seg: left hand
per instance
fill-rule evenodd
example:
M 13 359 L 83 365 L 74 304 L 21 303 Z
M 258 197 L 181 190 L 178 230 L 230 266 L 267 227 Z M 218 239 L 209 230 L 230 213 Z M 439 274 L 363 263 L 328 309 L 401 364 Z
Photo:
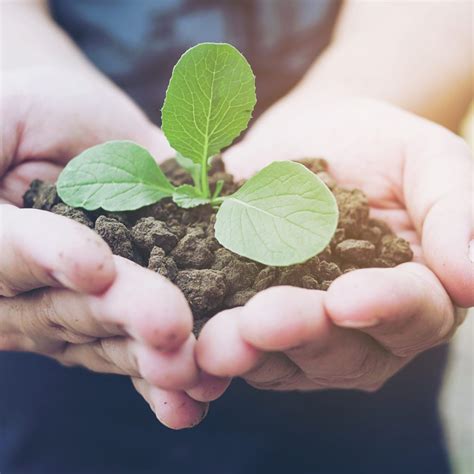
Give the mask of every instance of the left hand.
M 376 389 L 418 354 L 449 339 L 463 317 L 457 316 L 454 304 L 464 307 L 474 306 L 473 241 L 473 224 L 469 209 L 472 198 L 470 183 L 472 170 L 468 148 L 459 138 L 439 126 L 385 104 L 367 100 L 350 100 L 312 107 L 305 98 L 294 96 L 283 100 L 264 115 L 241 143 L 227 152 L 226 160 L 229 170 L 240 177 L 248 176 L 271 161 L 321 155 L 328 159 L 331 173 L 341 185 L 360 188 L 368 195 L 372 215 L 388 222 L 396 233 L 410 242 L 415 254 L 415 261 L 392 268 L 372 268 L 356 270 L 337 279 L 326 292 L 281 286 L 267 289 L 250 300 L 246 306 L 225 311 L 212 318 L 203 329 L 197 345 L 197 359 L 202 369 L 217 376 L 242 376 L 256 388 L 283 390 L 312 390 L 324 388 L 356 388 L 370 391 Z

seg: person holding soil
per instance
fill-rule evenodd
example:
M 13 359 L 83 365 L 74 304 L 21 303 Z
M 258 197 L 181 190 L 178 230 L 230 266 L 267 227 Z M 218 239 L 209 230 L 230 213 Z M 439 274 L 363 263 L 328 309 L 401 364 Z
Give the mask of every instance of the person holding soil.
M 449 473 L 435 404 L 446 352 L 442 347 L 414 357 L 449 339 L 462 318 L 454 307 L 474 306 L 472 261 L 473 257 L 470 177 L 472 172 L 468 149 L 453 133 L 388 103 L 394 104 L 455 130 L 471 97 L 472 67 L 469 48 L 470 4 L 370 3 L 347 2 L 339 14 L 337 27 L 324 53 L 337 9 L 337 2 L 276 2 L 124 1 L 116 2 L 56 1 L 36 2 L 2 2 L 2 154 L 0 158 L 0 350 L 0 471 L 16 473 L 219 472 L 398 472 Z M 372 215 L 386 220 L 397 233 L 411 242 L 415 260 L 392 269 L 364 269 L 342 276 L 325 292 L 286 287 L 271 288 L 255 296 L 246 306 L 221 313 L 209 321 L 196 342 L 190 310 L 181 292 L 164 278 L 113 255 L 93 232 L 59 216 L 19 207 L 28 184 L 35 178 L 53 181 L 67 161 L 88 146 L 112 139 L 131 139 L 150 149 L 160 161 L 172 153 L 157 125 L 157 106 L 175 61 L 186 48 L 201 41 L 230 41 L 246 54 L 256 71 L 261 116 L 243 140 L 225 153 L 226 167 L 238 177 L 247 177 L 271 161 L 324 155 L 338 183 L 363 189 L 369 197 Z M 36 353 L 69 365 L 80 365 L 95 372 L 127 375 L 163 424 L 176 429 L 197 425 L 207 413 L 208 405 L 227 389 L 230 377 L 239 376 L 261 392 L 236 382 L 216 404 L 206 422 L 193 430 L 171 433 L 153 420 L 125 378 L 62 367 Z M 148 117 L 117 87 L 87 61 L 77 46 L 107 75 L 139 103 Z M 328 388 L 350 388 L 372 392 L 390 379 L 382 389 L 370 394 L 352 391 L 319 391 Z

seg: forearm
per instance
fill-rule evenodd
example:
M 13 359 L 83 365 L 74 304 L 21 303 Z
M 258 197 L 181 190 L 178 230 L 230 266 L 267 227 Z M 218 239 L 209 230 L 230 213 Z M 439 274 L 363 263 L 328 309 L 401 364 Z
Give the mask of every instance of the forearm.
M 54 69 L 68 69 L 76 73 L 85 74 L 90 73 L 101 76 L 98 72 L 74 44 L 67 34 L 57 25 L 51 17 L 45 0 L 0 0 L 1 16 L 1 68 L 4 73 L 14 70 L 39 69 L 45 70 Z
M 453 129 L 457 128 L 472 97 L 473 69 L 471 20 L 472 8 L 470 2 L 377 2 L 348 1 L 342 11 L 331 45 L 301 83 L 299 89 L 306 96 L 318 98 L 336 95 L 356 95 L 385 100 Z

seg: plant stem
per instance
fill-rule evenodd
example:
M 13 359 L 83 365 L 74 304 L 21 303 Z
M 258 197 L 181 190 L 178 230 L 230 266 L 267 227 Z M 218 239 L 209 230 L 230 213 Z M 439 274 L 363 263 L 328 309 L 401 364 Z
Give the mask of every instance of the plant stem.
M 214 206 L 218 206 L 224 202 L 225 198 L 226 197 L 217 197 L 212 199 L 211 204 Z
M 208 169 L 207 162 L 207 158 L 202 162 L 201 169 L 201 190 L 204 197 L 209 198 L 210 196 L 210 192 L 207 173 Z

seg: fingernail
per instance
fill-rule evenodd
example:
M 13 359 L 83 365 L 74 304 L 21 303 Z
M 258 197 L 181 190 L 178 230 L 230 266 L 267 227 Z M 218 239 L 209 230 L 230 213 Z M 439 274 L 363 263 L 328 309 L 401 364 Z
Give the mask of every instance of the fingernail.
M 378 318 L 374 318 L 372 319 L 367 319 L 349 320 L 337 321 L 337 325 L 342 327 L 358 329 L 356 328 L 369 328 L 375 326 L 380 322 Z
M 474 263 L 474 240 L 471 240 L 469 243 L 469 248 L 468 250 L 469 260 L 472 262 L 470 263 Z

